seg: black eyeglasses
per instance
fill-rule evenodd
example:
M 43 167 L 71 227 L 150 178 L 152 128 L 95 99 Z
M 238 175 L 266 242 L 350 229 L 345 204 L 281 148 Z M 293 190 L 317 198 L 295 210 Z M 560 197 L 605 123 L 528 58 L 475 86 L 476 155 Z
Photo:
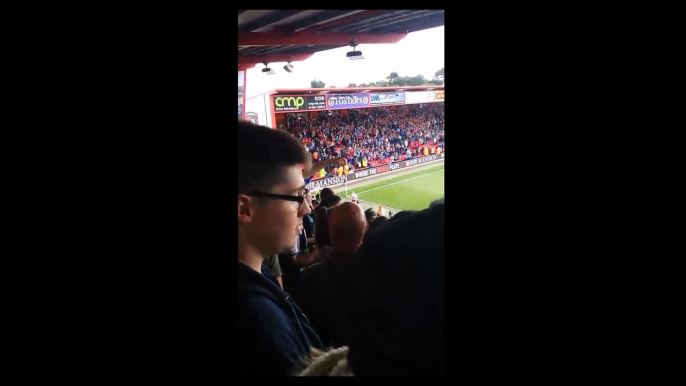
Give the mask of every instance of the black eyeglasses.
M 259 192 L 252 192 L 247 194 L 249 196 L 262 197 L 280 199 L 293 202 L 297 202 L 301 205 L 298 206 L 299 210 L 302 209 L 303 204 L 305 201 L 305 196 L 300 196 L 286 195 L 269 193 Z

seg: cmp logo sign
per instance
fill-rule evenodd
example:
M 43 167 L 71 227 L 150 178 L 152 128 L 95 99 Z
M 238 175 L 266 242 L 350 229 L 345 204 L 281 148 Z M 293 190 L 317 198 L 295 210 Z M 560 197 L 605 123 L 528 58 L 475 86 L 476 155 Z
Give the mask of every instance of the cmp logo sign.
M 321 95 L 322 96 L 284 96 L 274 97 L 273 101 L 274 103 L 274 111 L 277 112 L 304 111 L 311 110 L 322 110 L 326 109 L 326 101 L 325 96 Z
M 301 109 L 301 107 L 305 105 L 305 99 L 302 97 L 275 97 L 274 100 L 275 111 L 296 111 Z

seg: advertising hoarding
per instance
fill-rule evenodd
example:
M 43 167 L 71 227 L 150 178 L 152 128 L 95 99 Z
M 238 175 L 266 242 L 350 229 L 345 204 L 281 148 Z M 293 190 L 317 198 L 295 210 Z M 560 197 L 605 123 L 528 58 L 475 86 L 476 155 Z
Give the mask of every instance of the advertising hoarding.
M 435 95 L 434 91 L 414 91 L 410 92 L 405 92 L 405 103 L 408 104 L 427 103 L 431 103 L 435 101 L 434 95 Z
M 369 94 L 356 93 L 354 94 L 334 94 L 326 96 L 326 103 L 327 109 L 343 109 L 354 108 L 369 107 L 370 101 Z
M 370 93 L 370 102 L 372 105 L 395 104 L 405 104 L 405 92 L 385 92 L 383 93 Z
M 317 110 L 326 110 L 326 97 L 322 95 L 311 96 L 274 96 L 273 99 L 274 112 L 281 112 L 306 111 Z

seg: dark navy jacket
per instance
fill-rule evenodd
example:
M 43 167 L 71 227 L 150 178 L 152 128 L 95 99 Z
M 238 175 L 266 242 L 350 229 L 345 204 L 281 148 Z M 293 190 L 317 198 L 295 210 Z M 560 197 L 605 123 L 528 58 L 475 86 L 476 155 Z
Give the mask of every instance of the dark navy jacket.
M 286 292 L 281 289 L 273 275 L 262 265 L 261 275 L 239 261 L 238 266 L 238 309 L 237 313 L 238 325 L 238 365 L 239 375 L 261 376 L 278 375 L 294 375 L 303 368 L 302 359 L 309 354 L 309 347 L 323 349 L 321 341 L 310 325 L 306 317 Z
M 316 330 L 324 346 L 336 348 L 346 345 L 345 331 L 348 326 L 346 315 L 347 307 L 343 306 L 349 293 L 345 286 L 354 285 L 356 277 L 354 269 L 350 263 L 354 256 L 334 250 L 323 262 L 311 265 L 304 269 L 299 282 L 292 293 L 297 302 L 307 315 L 312 325 Z

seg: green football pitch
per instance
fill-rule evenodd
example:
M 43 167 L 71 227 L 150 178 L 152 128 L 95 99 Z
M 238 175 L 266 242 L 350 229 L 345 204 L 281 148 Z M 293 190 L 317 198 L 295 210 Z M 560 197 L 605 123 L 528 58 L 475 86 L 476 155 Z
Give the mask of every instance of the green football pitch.
M 396 212 L 404 210 L 421 210 L 427 208 L 431 202 L 444 196 L 444 165 L 439 165 L 434 167 L 365 185 L 349 188 L 342 187 L 335 190 L 336 194 L 349 198 L 352 193 L 356 193 L 364 209 L 371 207 L 376 208 L 380 205 L 384 207 L 384 214 L 388 216 L 388 210 Z

